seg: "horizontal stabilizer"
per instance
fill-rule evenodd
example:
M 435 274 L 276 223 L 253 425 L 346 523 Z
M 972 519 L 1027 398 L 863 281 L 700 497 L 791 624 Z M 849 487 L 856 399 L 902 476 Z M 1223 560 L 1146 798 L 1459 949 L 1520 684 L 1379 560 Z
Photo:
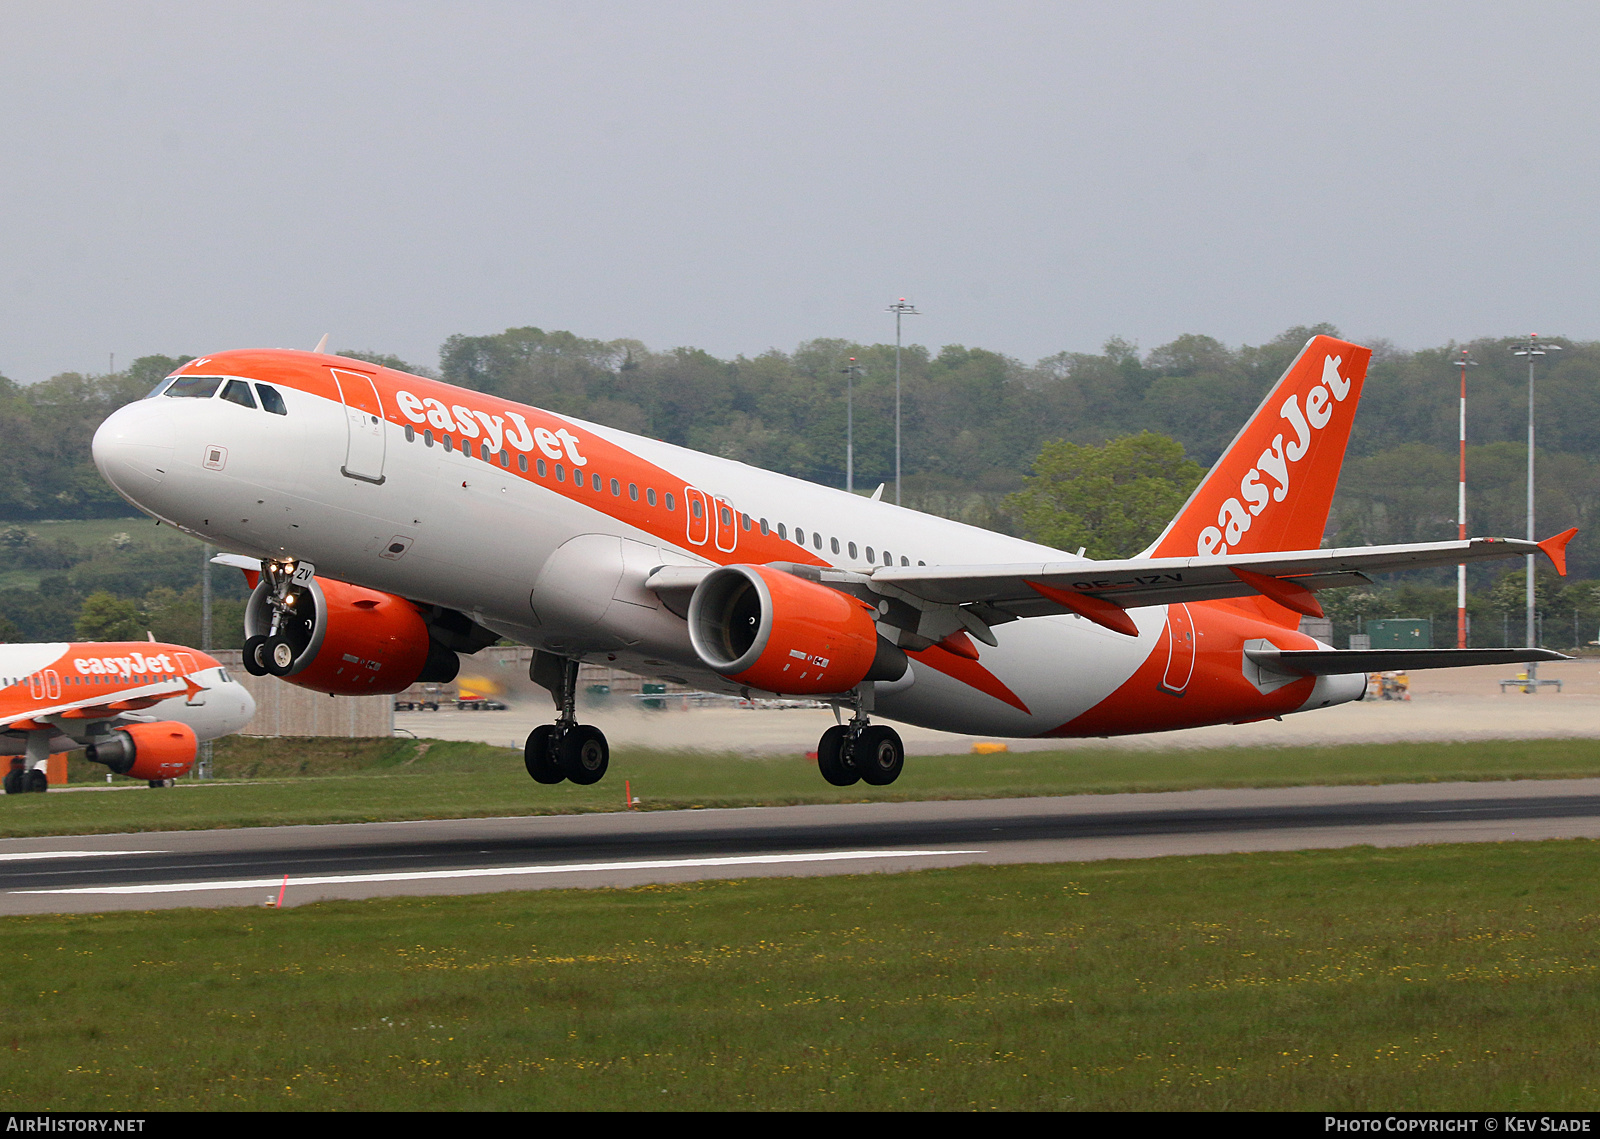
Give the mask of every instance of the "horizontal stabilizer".
M 1552 650 L 1532 648 L 1488 648 L 1484 649 L 1259 650 L 1247 649 L 1245 654 L 1258 666 L 1283 674 L 1312 676 L 1404 671 L 1482 665 L 1510 665 L 1527 662 L 1567 660 L 1571 658 Z

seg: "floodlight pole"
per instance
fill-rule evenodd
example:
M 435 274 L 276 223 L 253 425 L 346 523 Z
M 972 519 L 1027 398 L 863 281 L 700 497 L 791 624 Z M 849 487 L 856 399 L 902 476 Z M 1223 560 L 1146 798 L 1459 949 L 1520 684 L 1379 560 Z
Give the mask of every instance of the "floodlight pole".
M 896 505 L 901 505 L 901 369 L 902 317 L 908 315 L 921 315 L 903 296 L 886 310 L 896 314 L 896 390 L 895 413 L 895 497 Z
M 846 489 L 848 493 L 853 493 L 853 382 L 864 370 L 858 363 L 856 357 L 850 357 L 848 366 L 840 370 L 847 375 L 847 484 Z
M 1466 376 L 1468 367 L 1477 366 L 1476 361 L 1471 360 L 1469 350 L 1463 347 L 1458 362 L 1460 370 L 1458 514 L 1458 540 L 1466 541 Z M 1467 587 L 1466 564 L 1461 562 L 1458 566 L 1458 626 L 1457 647 L 1463 649 L 1468 648 L 1468 620 L 1466 607 Z
M 1551 350 L 1561 350 L 1561 346 L 1538 341 L 1537 334 L 1530 334 L 1528 338 L 1511 346 L 1511 350 L 1515 355 L 1528 357 L 1527 502 L 1527 537 L 1529 542 L 1535 542 L 1535 456 L 1534 383 L 1536 359 Z M 1526 622 L 1525 639 L 1527 647 L 1536 647 L 1537 635 L 1535 596 L 1535 555 L 1529 554 L 1526 559 Z M 1524 692 L 1538 693 L 1537 662 L 1529 662 L 1527 666 L 1528 684 L 1524 686 Z

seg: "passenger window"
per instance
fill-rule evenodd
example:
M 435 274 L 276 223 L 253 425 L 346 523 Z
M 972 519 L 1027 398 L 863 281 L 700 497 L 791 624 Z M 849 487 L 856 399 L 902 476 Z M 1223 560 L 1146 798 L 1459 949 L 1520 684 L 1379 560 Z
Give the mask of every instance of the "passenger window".
M 639 499 L 639 491 L 637 485 L 633 483 L 629 483 L 629 494 L 630 500 L 637 502 Z
M 909 566 L 910 564 L 907 556 L 902 555 L 899 560 L 901 566 Z
M 805 541 L 805 534 L 802 528 L 796 526 L 794 533 L 796 544 L 804 545 Z
M 648 505 L 654 507 L 657 502 L 657 498 L 656 493 L 653 488 L 648 488 L 646 492 L 646 500 Z
M 884 549 L 883 554 L 884 564 L 892 566 L 894 563 L 893 555 L 888 551 Z
M 415 432 L 414 427 L 410 424 L 406 424 L 404 428 L 404 438 L 407 443 L 415 441 Z
M 751 528 L 751 520 L 749 514 L 741 514 L 742 529 L 748 532 Z
M 502 449 L 498 456 L 500 464 L 503 468 L 509 468 L 510 464 L 509 453 L 506 449 Z
M 866 558 L 870 563 L 876 561 L 873 547 L 869 546 L 865 548 Z
M 261 401 L 261 408 L 270 413 L 280 415 L 287 415 L 287 408 L 281 395 L 275 388 L 268 385 L 257 383 L 255 387 Z
M 719 520 L 721 525 L 725 527 L 731 526 L 733 521 L 732 513 L 726 506 L 719 507 Z
M 248 384 L 240 380 L 228 380 L 222 391 L 222 399 L 253 410 L 257 407 L 255 401 L 250 392 Z
M 537 460 L 536 467 L 537 475 L 542 478 L 547 476 L 547 466 L 545 460 L 541 458 L 542 459 Z
M 762 518 L 759 522 L 760 533 L 765 536 L 770 533 L 768 519 Z
M 848 555 L 850 559 L 855 560 L 859 557 L 857 545 L 853 542 L 849 542 L 848 545 Z
M 835 537 L 830 539 L 831 552 L 836 555 L 840 553 L 840 541 Z
M 669 512 L 675 510 L 674 495 L 670 492 L 665 493 L 665 507 Z
M 486 462 L 490 461 L 490 450 L 489 445 L 486 441 L 479 444 L 479 456 L 482 461 Z
M 563 464 L 557 463 L 554 468 L 556 480 L 559 482 L 565 482 L 565 470 Z
M 703 516 L 703 509 L 700 499 L 696 499 L 691 502 L 691 510 L 693 517 L 697 519 Z
M 786 527 L 784 523 L 778 523 L 777 528 L 778 534 L 781 540 L 787 540 L 788 538 Z
M 164 394 L 169 397 L 178 398 L 211 398 L 222 383 L 223 377 L 215 376 L 183 376 L 172 382 Z
M 425 446 L 430 447 L 434 446 L 435 440 L 431 428 L 429 429 L 425 429 L 423 435 Z
M 518 459 L 518 463 L 519 471 L 526 474 L 528 470 L 528 458 L 526 454 L 519 454 Z
M 620 484 L 618 480 L 613 477 L 610 481 L 610 491 L 613 496 L 620 496 Z
M 603 481 L 601 476 L 596 472 L 592 477 L 592 489 L 598 493 L 603 490 Z
M 446 434 L 442 436 L 442 446 L 448 453 L 453 451 L 451 435 Z
M 822 537 L 819 532 L 813 532 L 812 538 L 814 547 L 818 550 L 822 550 Z

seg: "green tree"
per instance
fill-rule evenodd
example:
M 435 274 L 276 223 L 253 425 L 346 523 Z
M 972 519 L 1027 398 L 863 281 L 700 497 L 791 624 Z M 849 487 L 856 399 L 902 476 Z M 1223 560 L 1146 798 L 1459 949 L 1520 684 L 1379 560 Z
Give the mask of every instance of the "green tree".
M 144 631 L 139 607 L 131 600 L 117 598 L 108 592 L 100 591 L 87 596 L 74 626 L 79 639 L 93 641 L 123 641 L 140 639 Z
M 1198 464 L 1185 458 L 1183 447 L 1171 438 L 1148 432 L 1114 439 L 1101 446 L 1079 445 L 1060 440 L 1044 444 L 1023 489 L 1009 496 L 1005 504 L 1030 538 L 1069 551 L 1082 547 L 1094 558 L 1130 557 L 1149 545 L 1176 513 L 1205 472 Z

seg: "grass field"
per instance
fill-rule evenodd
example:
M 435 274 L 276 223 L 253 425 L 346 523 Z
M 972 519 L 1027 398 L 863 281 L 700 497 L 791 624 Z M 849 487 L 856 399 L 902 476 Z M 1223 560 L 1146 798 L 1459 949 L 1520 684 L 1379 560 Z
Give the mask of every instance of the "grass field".
M 1528 740 L 1293 748 L 1235 748 L 1138 752 L 1113 749 L 911 758 L 900 781 L 888 788 L 832 788 L 802 757 L 763 757 L 618 749 L 607 778 L 593 787 L 537 785 L 525 773 L 520 753 L 483 744 L 428 741 L 264 740 L 235 737 L 216 744 L 216 780 L 156 792 L 121 781 L 126 791 L 7 796 L 0 803 L 0 837 L 433 818 L 478 817 L 623 809 L 625 782 L 646 809 L 1026 796 L 1182 789 L 1489 779 L 1562 778 L 1600 775 L 1600 741 Z M 78 759 L 71 764 L 75 785 L 103 787 L 104 769 Z
M 0 522 L 0 529 L 15 527 L 34 532 L 42 541 L 70 540 L 85 552 L 102 547 L 118 534 L 125 534 L 138 544 L 166 548 L 193 549 L 195 556 L 195 574 L 198 581 L 200 564 L 200 546 L 195 540 L 168 526 L 158 526 L 147 516 L 117 518 L 50 521 Z M 0 588 L 36 588 L 43 578 L 65 572 L 61 570 L 0 568 Z
M 1591 1110 L 1600 1102 L 1600 881 L 1596 842 L 1566 841 L 950 869 L 897 874 L 320 904 L 285 910 L 236 909 L 0 919 L 11 966 L 0 980 L 0 1092 L 7 1109 L 989 1109 Z

